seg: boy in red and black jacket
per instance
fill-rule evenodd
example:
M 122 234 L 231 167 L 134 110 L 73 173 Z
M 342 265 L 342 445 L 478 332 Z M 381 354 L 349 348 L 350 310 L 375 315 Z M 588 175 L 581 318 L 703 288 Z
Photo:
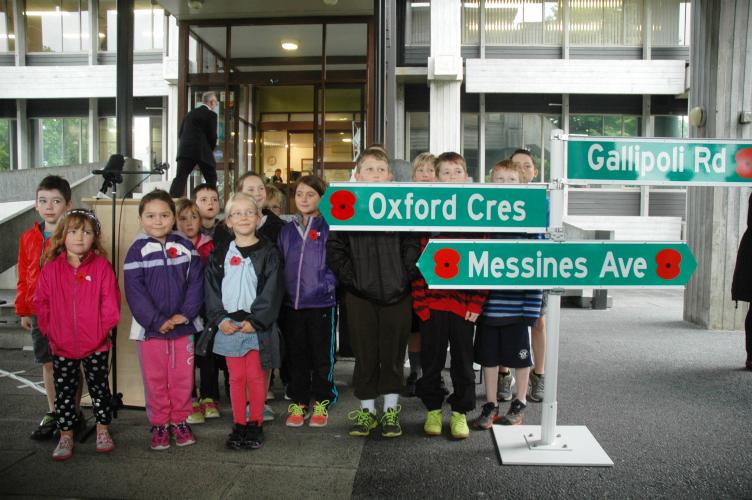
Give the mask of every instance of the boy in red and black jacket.
M 412 282 L 413 309 L 420 320 L 422 377 L 416 382 L 416 393 L 428 410 L 423 430 L 429 436 L 442 435 L 442 407 L 445 397 L 445 392 L 441 385 L 441 372 L 445 364 L 448 345 L 451 353 L 450 375 L 452 380 L 453 392 L 447 399 L 452 411 L 450 422 L 451 437 L 462 440 L 470 435 L 465 414 L 475 408 L 475 377 L 473 369 L 473 337 L 476 320 L 481 312 L 487 296 L 487 291 L 440 290 L 428 289 L 425 279 L 421 277 Z M 436 173 L 438 182 L 464 183 L 469 180 L 464 159 L 460 154 L 448 152 L 441 155 L 436 159 Z M 427 245 L 429 238 L 421 238 L 421 250 Z M 457 237 L 459 236 L 435 235 L 434 237 Z

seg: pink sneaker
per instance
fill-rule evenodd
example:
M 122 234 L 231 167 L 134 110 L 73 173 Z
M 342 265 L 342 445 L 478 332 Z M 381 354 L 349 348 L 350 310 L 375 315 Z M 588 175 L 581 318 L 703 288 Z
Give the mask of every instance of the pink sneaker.
M 58 461 L 64 461 L 69 459 L 72 457 L 73 441 L 71 437 L 66 435 L 62 435 L 57 445 L 52 454 L 53 460 Z
M 109 453 L 115 449 L 115 445 L 113 440 L 111 436 L 107 430 L 97 432 L 96 437 L 96 453 Z
M 151 438 L 150 447 L 152 450 L 159 451 L 168 449 L 170 446 L 169 433 L 165 425 L 156 425 L 151 428 L 152 433 Z
M 196 440 L 189 425 L 185 422 L 180 422 L 182 423 L 172 425 L 171 430 L 176 442 L 176 445 L 180 447 L 195 444 Z

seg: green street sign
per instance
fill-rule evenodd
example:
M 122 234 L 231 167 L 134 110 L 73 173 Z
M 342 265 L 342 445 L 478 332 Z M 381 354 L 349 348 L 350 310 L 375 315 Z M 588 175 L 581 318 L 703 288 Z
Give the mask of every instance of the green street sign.
M 567 143 L 567 179 L 596 183 L 659 185 L 663 184 L 682 185 L 752 185 L 752 142 L 747 142 L 701 139 L 684 140 L 678 139 L 651 139 L 645 138 L 631 139 L 595 137 L 569 137 Z
M 445 289 L 490 289 L 615 288 L 666 288 L 683 287 L 689 279 L 697 264 L 685 242 L 656 243 L 616 242 L 557 242 L 538 240 L 469 240 L 431 239 L 417 263 L 430 288 Z
M 419 183 L 331 183 L 318 207 L 332 229 L 354 231 L 434 231 L 457 232 L 479 231 L 486 232 L 525 232 L 536 233 L 545 232 L 547 227 L 547 200 L 546 187 L 539 185 L 527 185 Z

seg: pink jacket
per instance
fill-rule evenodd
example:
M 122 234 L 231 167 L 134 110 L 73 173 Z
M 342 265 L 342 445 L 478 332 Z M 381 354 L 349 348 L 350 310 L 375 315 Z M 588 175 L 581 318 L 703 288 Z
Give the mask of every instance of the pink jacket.
M 110 347 L 108 332 L 119 323 L 120 313 L 120 292 L 111 266 L 106 258 L 91 253 L 77 269 L 68 263 L 66 253 L 62 252 L 58 257 L 43 266 L 38 280 L 34 301 L 39 329 L 49 340 L 51 352 L 55 355 L 73 359 L 82 359 L 95 352 L 107 351 Z

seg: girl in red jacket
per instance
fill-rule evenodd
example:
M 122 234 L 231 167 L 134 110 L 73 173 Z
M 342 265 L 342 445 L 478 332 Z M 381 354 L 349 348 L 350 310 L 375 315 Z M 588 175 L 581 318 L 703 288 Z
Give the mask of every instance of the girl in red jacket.
M 100 453 L 111 452 L 115 446 L 108 431 L 111 416 L 108 374 L 109 331 L 118 323 L 120 316 L 120 303 L 119 292 L 114 273 L 100 241 L 100 225 L 95 215 L 87 210 L 77 209 L 68 212 L 54 232 L 46 255 L 47 263 L 41 270 L 34 300 L 40 330 L 48 339 L 53 357 L 53 370 L 56 394 L 55 407 L 59 427 L 61 431 L 59 442 L 52 455 L 54 460 L 68 460 L 72 455 L 72 430 L 77 420 L 74 403 L 80 377 L 80 365 L 83 365 L 97 423 L 96 451 Z

